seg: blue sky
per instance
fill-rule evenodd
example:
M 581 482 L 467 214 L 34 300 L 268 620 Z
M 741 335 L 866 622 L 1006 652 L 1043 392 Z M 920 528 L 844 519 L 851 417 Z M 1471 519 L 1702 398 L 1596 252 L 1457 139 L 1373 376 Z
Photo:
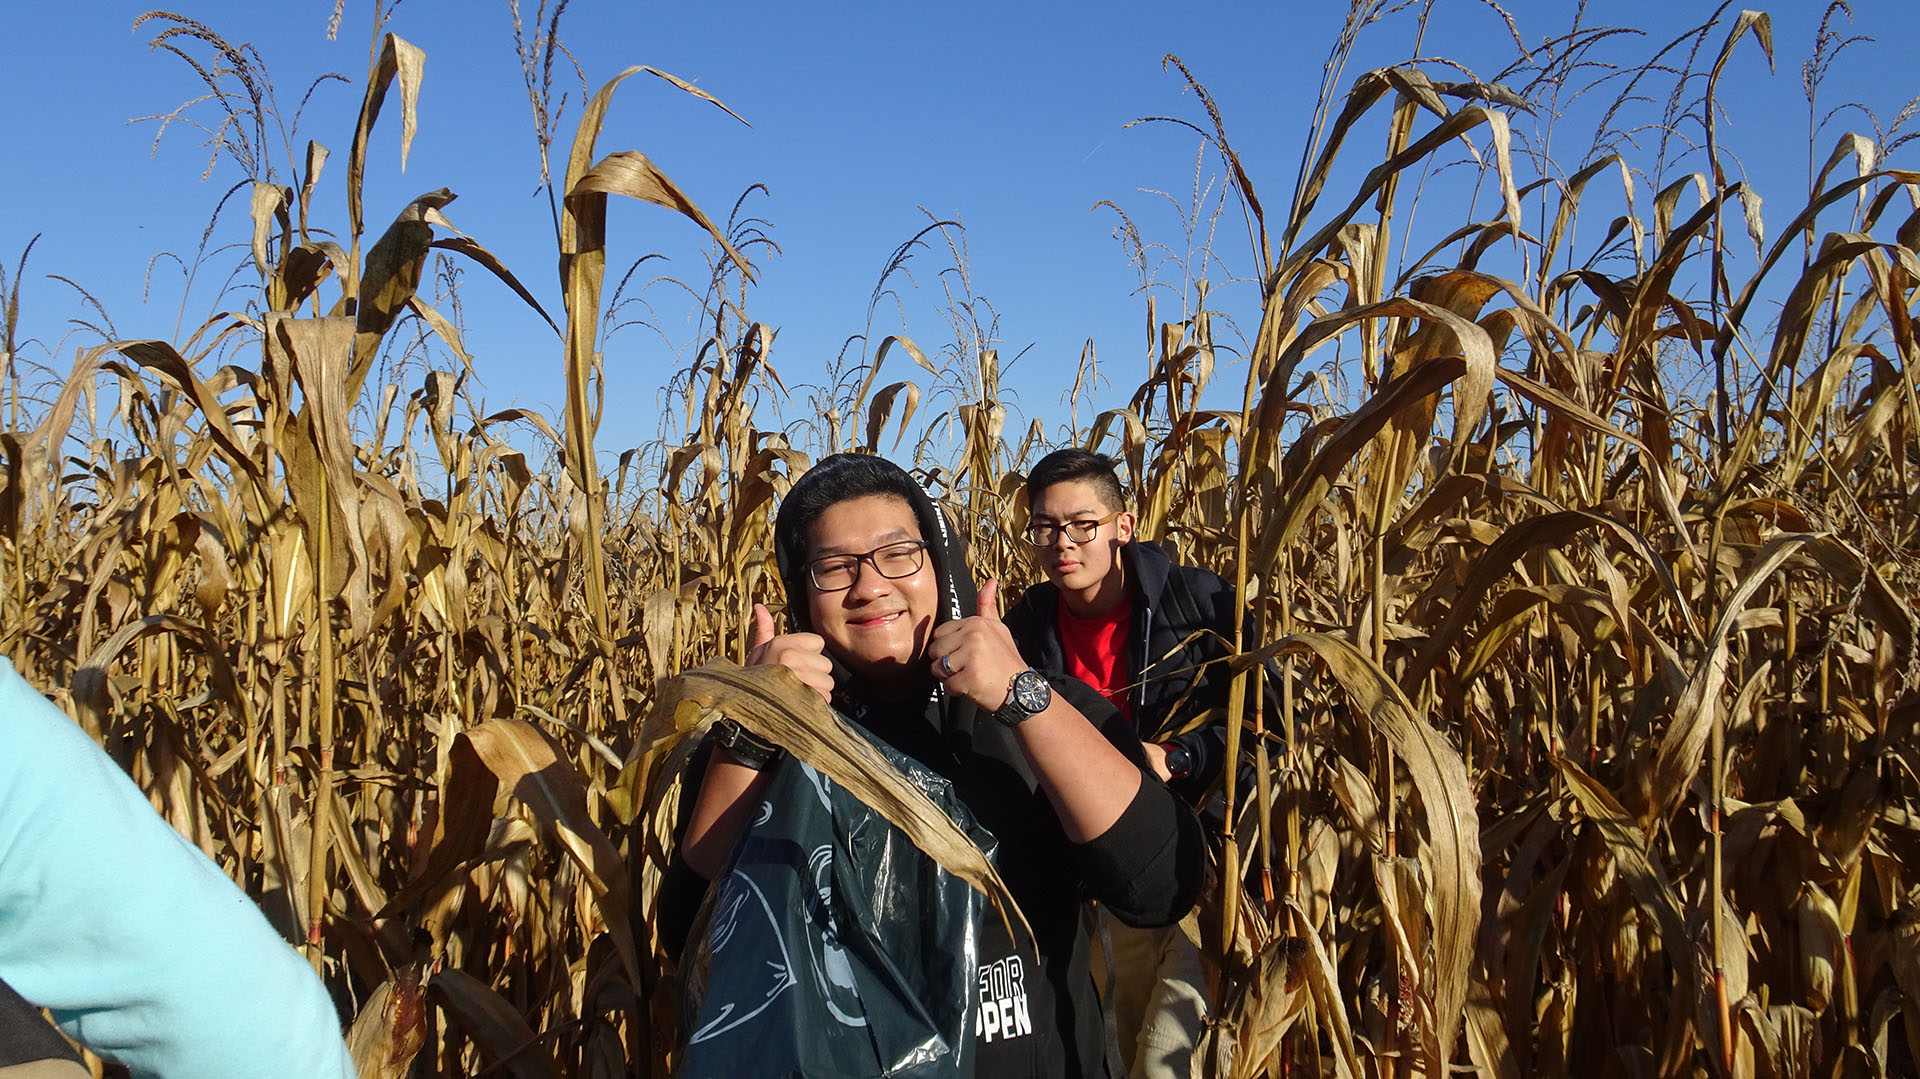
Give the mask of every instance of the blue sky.
M 1145 307 L 1104 199 L 1135 215 L 1149 241 L 1183 248 L 1180 219 L 1160 190 L 1185 204 L 1195 188 L 1197 137 L 1170 124 L 1125 128 L 1134 118 L 1168 113 L 1205 123 L 1203 110 L 1159 58 L 1177 52 L 1217 96 L 1250 175 L 1276 218 L 1290 193 L 1323 62 L 1343 12 L 1330 4 L 645 4 L 574 0 L 560 28 L 593 89 L 631 63 L 652 65 L 700 85 L 752 123 L 751 128 L 653 78 L 632 78 L 618 93 L 597 150 L 641 149 L 716 219 L 753 183 L 768 186 L 745 210 L 767 221 L 781 255 L 759 254 L 749 313 L 779 330 L 772 363 L 790 388 L 817 382 L 847 337 L 864 329 L 869 299 L 891 252 L 936 216 L 965 222 L 971 288 L 997 311 L 1003 358 L 1025 353 L 1005 377 L 1020 411 L 1057 425 L 1083 342 L 1093 339 L 1108 384 L 1095 406 L 1119 405 L 1146 373 Z M 212 256 L 182 308 L 181 272 L 157 252 L 191 258 L 218 197 L 241 176 L 224 160 L 205 182 L 200 133 L 177 125 L 152 153 L 156 126 L 128 119 L 165 112 L 200 90 L 181 60 L 147 48 L 155 24 L 129 31 L 143 4 L 10 4 L 0 22 L 14 50 L 0 251 L 9 275 L 29 238 L 42 234 L 22 279 L 21 333 L 38 341 L 22 355 L 64 369 L 76 347 L 99 341 L 67 320 L 99 321 L 57 273 L 97 297 L 122 337 L 176 338 L 223 306 L 217 286 L 244 257 L 238 247 Z M 558 316 L 553 240 L 505 0 L 406 0 L 389 28 L 427 51 L 418 136 L 401 173 L 397 113 L 383 118 L 370 151 L 366 200 L 369 240 L 415 195 L 444 186 L 459 194 L 448 217 L 503 258 Z M 349 2 L 337 41 L 324 36 L 331 3 L 182 0 L 177 10 L 262 53 L 288 115 L 313 77 L 332 70 L 352 81 L 322 85 L 304 110 L 296 147 L 316 138 L 334 153 L 320 184 L 315 224 L 343 229 L 345 160 L 367 62 L 371 9 Z M 1823 4 L 1774 11 L 1775 72 L 1748 41 L 1724 76 L 1725 140 L 1765 196 L 1777 228 L 1804 199 L 1807 114 L 1799 77 Z M 510 293 L 473 267 L 461 295 L 484 404 L 557 413 L 563 385 L 553 334 Z M 612 454 L 659 433 L 662 384 L 686 362 L 693 298 L 659 285 L 647 291 L 660 333 L 630 327 L 606 343 L 609 403 L 598 446 Z M 1826 92 L 1828 102 L 1862 99 L 1888 119 L 1920 86 L 1902 49 L 1920 23 L 1908 0 L 1859 0 L 1851 30 L 1879 38 L 1852 48 Z M 704 238 L 693 225 L 659 208 L 626 203 L 612 213 L 608 284 L 642 253 L 666 254 L 640 271 L 705 281 Z M 1502 21 L 1477 0 L 1442 0 L 1421 49 L 1492 73 L 1514 53 Z M 877 333 L 904 332 L 932 353 L 951 341 L 938 272 L 951 261 L 937 248 L 915 256 L 917 288 L 881 312 Z M 1664 42 L 1712 13 L 1711 3 L 1631 0 L 1588 14 Z M 1413 22 L 1407 14 L 1369 32 L 1345 76 L 1408 56 Z M 1575 5 L 1544 0 L 1510 6 L 1529 45 L 1564 30 Z M 1251 267 L 1244 225 L 1236 208 L 1221 217 L 1219 276 Z M 1439 180 L 1423 219 L 1448 229 L 1466 219 L 1466 203 Z M 214 244 L 246 242 L 243 197 L 218 220 Z M 555 154 L 562 161 L 580 109 L 577 83 L 563 70 L 555 84 L 572 87 Z M 1385 113 L 1362 126 L 1354 162 L 1377 160 Z M 1571 166 L 1592 130 L 1590 119 L 1555 137 Z M 1198 183 L 1218 191 L 1218 161 L 1200 158 Z M 1621 38 L 1616 59 L 1647 51 Z M 1180 300 L 1162 292 L 1163 317 Z

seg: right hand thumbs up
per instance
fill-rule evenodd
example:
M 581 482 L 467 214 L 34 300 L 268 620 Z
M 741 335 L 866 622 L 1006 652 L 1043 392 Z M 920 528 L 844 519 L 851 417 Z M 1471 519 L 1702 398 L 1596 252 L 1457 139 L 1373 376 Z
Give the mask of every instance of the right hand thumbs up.
M 773 615 L 763 604 L 755 603 L 753 610 L 753 623 L 749 637 L 750 646 L 746 659 L 748 667 L 777 664 L 792 670 L 801 681 L 830 702 L 834 686 L 831 663 L 825 653 L 825 639 L 818 634 L 808 633 L 777 634 Z
M 752 611 L 753 623 L 749 641 L 749 650 L 758 649 L 771 642 L 776 635 L 776 626 L 770 611 L 764 604 L 756 603 Z

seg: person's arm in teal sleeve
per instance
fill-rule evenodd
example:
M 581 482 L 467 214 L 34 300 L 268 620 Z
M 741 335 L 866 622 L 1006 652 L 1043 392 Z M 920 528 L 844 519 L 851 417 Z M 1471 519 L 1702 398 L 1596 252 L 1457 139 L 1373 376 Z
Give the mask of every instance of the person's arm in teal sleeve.
M 51 1015 L 67 1034 L 95 1053 L 126 1065 L 137 1079 L 341 1079 L 354 1075 L 334 1007 L 308 963 L 275 933 L 254 904 L 216 865 L 161 818 L 126 774 L 71 721 L 0 659 L 0 978 Z

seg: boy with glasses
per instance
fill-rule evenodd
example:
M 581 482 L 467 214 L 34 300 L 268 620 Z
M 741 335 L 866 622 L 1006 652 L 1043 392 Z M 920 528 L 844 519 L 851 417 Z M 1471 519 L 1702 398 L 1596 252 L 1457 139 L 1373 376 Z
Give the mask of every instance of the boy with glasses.
M 1026 538 L 1046 580 L 1031 586 L 1006 616 L 1006 624 L 1027 660 L 1041 670 L 1067 674 L 1095 688 L 1128 718 L 1157 774 L 1187 800 L 1197 802 L 1211 790 L 1225 763 L 1226 729 L 1222 718 L 1231 676 L 1225 663 L 1241 606 L 1229 583 L 1205 569 L 1175 565 L 1156 544 L 1135 539 L 1136 517 L 1127 511 L 1112 458 L 1073 447 L 1048 454 L 1030 472 L 1025 487 L 1030 507 Z M 1187 1075 L 1194 1046 L 1208 1009 L 1197 949 L 1177 929 L 1139 930 L 1112 926 L 1114 1009 L 1123 1053 L 1135 1076 Z
M 1221 661 L 1230 655 L 1234 621 L 1242 610 L 1229 582 L 1202 568 L 1175 565 L 1156 544 L 1135 539 L 1136 516 L 1126 510 L 1113 459 L 1074 447 L 1045 456 L 1028 475 L 1029 522 L 1025 534 L 1046 580 L 1031 587 L 1005 617 L 1022 652 L 1037 668 L 1069 674 L 1097 689 L 1131 720 L 1157 773 L 1179 793 L 1197 802 L 1218 778 L 1225 759 L 1225 730 L 1216 713 L 1226 705 L 1230 673 Z
M 997 870 L 1032 927 L 1017 938 L 990 912 L 958 941 L 940 931 L 939 878 L 916 852 L 899 862 L 897 834 L 839 800 L 825 778 L 730 722 L 717 723 L 709 749 L 689 767 L 686 821 L 661 898 L 663 935 L 683 956 L 690 1015 L 677 1069 L 703 1075 L 750 1059 L 756 1073 L 1114 1077 L 1089 964 L 1091 938 L 1079 912 L 1090 897 L 1131 925 L 1169 925 L 1190 911 L 1204 876 L 1204 839 L 1192 811 L 1153 777 L 1132 730 L 1087 687 L 1031 669 L 997 615 L 993 581 L 976 591 L 957 536 L 941 510 L 904 470 L 875 456 L 837 453 L 818 462 L 795 482 L 776 513 L 774 544 L 791 627 L 781 634 L 767 608 L 755 605 L 747 665 L 783 665 L 877 746 L 917 787 L 957 801 L 956 825 L 985 828 Z M 955 994 L 925 991 L 956 976 L 977 1002 L 971 1036 L 955 1046 L 940 1035 Z M 806 812 L 834 814 L 819 840 L 792 822 Z M 924 1040 L 895 1044 L 916 1023 L 934 1029 Z

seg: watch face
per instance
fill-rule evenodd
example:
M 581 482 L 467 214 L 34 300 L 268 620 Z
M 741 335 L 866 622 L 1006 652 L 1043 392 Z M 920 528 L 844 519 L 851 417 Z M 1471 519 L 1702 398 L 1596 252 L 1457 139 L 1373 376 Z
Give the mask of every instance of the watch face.
M 1031 668 L 1017 674 L 1012 681 L 1010 689 L 1010 703 L 1017 703 L 1020 708 L 1030 715 L 1042 711 L 1051 703 L 1052 693 L 1051 686 L 1043 675 Z

